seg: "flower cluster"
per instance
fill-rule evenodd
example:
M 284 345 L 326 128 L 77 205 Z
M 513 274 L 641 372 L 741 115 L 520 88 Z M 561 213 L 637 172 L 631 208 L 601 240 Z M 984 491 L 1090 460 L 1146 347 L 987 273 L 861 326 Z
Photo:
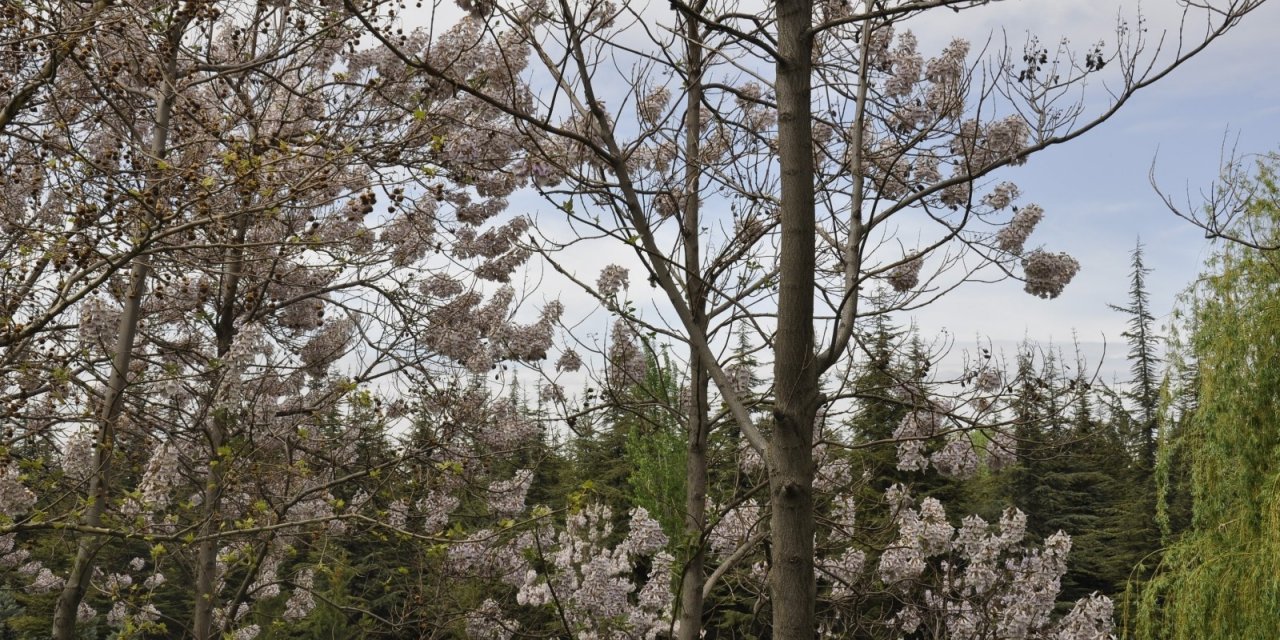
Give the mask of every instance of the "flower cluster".
M 982 203 L 990 207 L 994 210 L 1002 210 L 1010 206 L 1012 202 L 1016 201 L 1020 194 L 1018 187 L 1014 184 L 1010 182 L 1001 182 L 982 198 Z
M 1025 255 L 1022 260 L 1026 292 L 1042 298 L 1051 299 L 1060 295 L 1066 286 L 1080 269 L 1080 263 L 1066 253 L 1051 253 L 1037 249 Z
M 1021 254 L 1026 241 L 1043 217 L 1044 212 L 1042 208 L 1034 204 L 1029 204 L 1016 210 L 1009 224 L 996 233 L 996 244 L 1001 250 L 1015 254 Z
M 648 366 L 644 349 L 635 331 L 624 320 L 617 320 L 611 329 L 611 339 L 608 354 L 609 370 L 608 381 L 616 391 L 644 380 Z
M 490 484 L 488 494 L 488 504 L 491 511 L 496 514 L 503 516 L 509 516 L 517 514 L 524 510 L 526 495 L 532 483 L 534 475 L 533 471 L 528 469 L 517 470 L 513 477 L 508 480 L 496 481 Z
M 940 449 L 930 456 L 930 461 L 936 470 L 944 476 L 962 479 L 972 478 L 978 471 L 978 460 L 977 453 L 970 439 L 964 433 L 950 440 Z
M 17 465 L 7 463 L 0 471 L 0 515 L 14 517 L 26 513 L 36 502 L 36 495 L 20 481 Z
M 924 67 L 923 59 L 917 51 L 917 40 L 912 32 L 907 31 L 898 36 L 897 43 L 889 58 L 892 71 L 883 88 L 886 97 L 899 98 L 908 95 L 919 81 Z
M 1006 510 L 995 527 L 977 516 L 965 517 L 959 529 L 951 526 L 940 503 L 929 497 L 913 510 L 903 488 L 896 486 L 889 491 L 891 504 L 899 505 L 896 520 L 899 534 L 896 542 L 882 553 L 876 568 L 877 576 L 896 593 L 902 605 L 894 615 L 894 626 L 904 633 L 917 633 L 923 627 L 926 636 L 973 640 L 991 635 L 1002 638 L 1059 638 L 1065 640 L 1101 640 L 1112 636 L 1111 601 L 1096 594 L 1078 602 L 1072 612 L 1056 623 L 1051 618 L 1071 544 L 1069 537 L 1060 532 L 1049 537 L 1042 548 L 1025 547 L 1026 515 L 1015 509 Z
M 565 349 L 555 363 L 555 367 L 557 371 L 577 372 L 583 364 L 580 356 L 574 349 Z
M 904 258 L 904 262 L 892 268 L 887 277 L 887 281 L 894 290 L 900 292 L 907 292 L 915 288 L 919 282 L 919 277 L 923 264 L 922 256 L 911 254 Z
M 892 435 L 898 441 L 897 445 L 898 469 L 906 471 L 924 471 L 928 466 L 928 461 L 923 454 L 925 447 L 925 440 L 937 434 L 942 429 L 942 416 L 931 411 L 918 410 L 905 414 Z
M 629 273 L 627 269 L 615 264 L 610 264 L 601 270 L 600 274 L 597 280 L 597 290 L 602 296 L 611 297 L 617 295 L 620 291 L 629 287 Z
M 672 577 L 673 558 L 662 549 L 667 541 L 661 530 L 644 509 L 636 508 L 631 513 L 629 532 L 622 542 L 610 549 L 605 542 L 613 535 L 612 512 L 604 505 L 590 505 L 571 515 L 562 529 L 530 551 L 540 554 L 555 569 L 544 574 L 529 570 L 518 590 L 517 601 L 521 605 L 539 607 L 555 606 L 578 638 L 616 637 L 624 629 L 630 632 L 625 636 L 651 640 L 667 630 L 672 620 L 667 587 Z M 643 587 L 635 583 L 635 565 L 641 557 L 649 557 L 653 566 Z
M 645 94 L 637 103 L 637 111 L 643 123 L 653 127 L 659 123 L 671 98 L 671 93 L 665 85 L 657 85 Z
M 748 499 L 728 510 L 715 524 L 708 536 L 708 540 L 710 547 L 715 553 L 727 555 L 745 543 L 762 524 L 764 514 L 758 502 L 753 499 Z
M 88 479 L 93 470 L 93 466 L 95 442 L 94 435 L 90 430 L 80 430 L 68 436 L 62 450 L 61 466 L 67 477 L 80 481 Z

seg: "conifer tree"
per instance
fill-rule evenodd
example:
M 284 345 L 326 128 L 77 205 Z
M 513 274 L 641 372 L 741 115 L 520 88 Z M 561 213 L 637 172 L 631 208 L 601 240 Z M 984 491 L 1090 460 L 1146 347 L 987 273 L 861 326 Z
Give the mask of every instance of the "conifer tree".
M 1143 245 L 1139 240 L 1131 254 L 1131 272 L 1129 302 L 1126 306 L 1108 305 L 1113 309 L 1129 316 L 1128 330 L 1122 333 L 1129 343 L 1130 381 L 1124 397 L 1130 401 L 1133 443 L 1139 453 L 1139 461 L 1148 473 L 1154 468 L 1160 388 L 1159 371 L 1162 360 L 1160 353 L 1160 337 L 1155 333 L 1153 317 L 1150 308 L 1150 298 L 1145 279 L 1152 272 L 1143 262 Z

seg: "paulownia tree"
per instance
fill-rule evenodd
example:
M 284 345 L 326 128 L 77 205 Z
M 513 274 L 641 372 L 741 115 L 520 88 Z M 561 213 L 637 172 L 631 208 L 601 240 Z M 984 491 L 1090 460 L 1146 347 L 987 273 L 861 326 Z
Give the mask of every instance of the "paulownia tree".
M 393 3 L 344 3 L 374 32 L 383 55 L 447 88 L 505 112 L 522 134 L 523 167 L 543 195 L 581 230 L 628 245 L 670 308 L 671 324 L 646 327 L 689 345 L 690 388 L 687 536 L 698 539 L 706 532 L 704 441 L 713 423 L 704 415 L 708 385 L 714 381 L 728 418 L 766 462 L 769 480 L 770 598 L 774 638 L 812 638 L 816 625 L 814 480 L 818 414 L 843 393 L 822 392 L 823 374 L 840 371 L 859 350 L 858 329 L 867 316 L 926 304 L 967 281 L 1005 275 L 1022 279 L 1033 296 L 1055 298 L 1080 266 L 1069 255 L 1026 244 L 1045 211 L 1032 203 L 1014 207 L 1020 192 L 1011 182 L 990 183 L 994 172 L 1095 129 L 1133 97 L 1223 35 L 1260 3 L 1255 0 L 1186 5 L 1176 34 L 1152 39 L 1144 19 L 1119 24 L 1113 39 L 1078 48 L 1066 41 L 1051 49 L 1032 37 L 1020 51 L 988 46 L 976 61 L 969 42 L 956 39 L 929 58 L 908 26 L 926 12 L 979 10 L 985 2 L 956 1 L 837 3 L 786 0 L 762 6 L 675 0 L 668 9 L 607 2 L 466 2 L 464 23 L 477 48 L 515 42 L 530 49 L 534 68 L 515 67 L 531 85 L 529 101 L 517 103 L 490 87 L 485 75 L 452 68 L 429 48 L 406 46 L 377 24 L 400 9 Z M 761 429 L 718 347 L 740 323 L 753 327 L 774 371 L 764 403 L 772 419 Z M 680 634 L 698 637 L 705 570 L 700 552 L 684 553 Z M 1076 91 L 1105 80 L 1107 91 L 1100 104 L 1086 103 Z M 549 235 L 537 248 L 546 251 L 570 241 Z M 643 326 L 635 313 L 615 307 L 629 322 Z M 470 141 L 443 140 L 465 152 Z
M 163 618 L 168 631 L 205 639 L 242 628 L 251 603 L 278 595 L 282 583 L 306 592 L 311 581 L 284 577 L 302 531 L 322 531 L 337 519 L 365 517 L 357 506 L 343 513 L 339 487 L 378 471 L 354 458 L 379 380 L 446 367 L 486 371 L 498 361 L 545 358 L 560 305 L 549 301 L 533 323 L 513 322 L 516 293 L 507 281 L 530 253 L 514 244 L 529 222 L 519 217 L 493 224 L 509 193 L 528 181 L 511 166 L 515 136 L 503 111 L 384 65 L 357 48 L 361 27 L 332 3 L 194 2 L 36 3 L 6 8 L 3 36 L 15 84 L 7 89 L 0 151 L 6 170 L 0 196 L 5 232 L 0 366 L 5 404 L 3 562 L 36 590 L 61 592 L 52 612 L 52 636 L 73 638 L 77 621 L 98 615 L 85 598 L 100 595 L 118 603 L 110 622 L 134 633 Z M 437 53 L 488 78 L 489 88 L 518 103 L 522 90 L 510 72 L 518 47 L 503 47 L 504 57 L 480 55 L 463 27 L 439 37 Z M 23 546 L 48 531 L 67 531 L 76 548 L 70 561 L 41 565 Z M 192 586 L 180 605 L 123 597 L 162 584 L 163 570 Z M 40 487 L 26 487 L 18 469 L 37 470 L 56 461 L 62 473 Z M 475 145 L 467 156 L 442 156 L 440 143 L 464 130 Z M 135 552 L 139 560 L 101 567 L 97 558 Z M 483 420 L 497 439 L 510 421 Z

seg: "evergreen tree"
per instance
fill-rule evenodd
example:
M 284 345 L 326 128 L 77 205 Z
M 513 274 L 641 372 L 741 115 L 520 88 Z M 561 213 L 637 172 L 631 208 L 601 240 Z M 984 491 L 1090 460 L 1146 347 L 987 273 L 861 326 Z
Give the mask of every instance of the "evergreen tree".
M 1060 600 L 1071 601 L 1097 592 L 1111 596 L 1122 593 L 1133 568 L 1147 551 L 1143 538 L 1134 535 L 1134 494 L 1146 492 L 1135 483 L 1135 470 L 1124 446 L 1124 438 L 1115 421 L 1106 419 L 1096 413 L 1094 394 L 1090 384 L 1080 376 L 1072 380 L 1070 387 L 1074 394 L 1069 431 L 1056 444 L 1055 470 L 1052 477 L 1058 489 L 1044 517 L 1048 528 L 1059 527 L 1073 537 L 1073 546 Z
M 1112 309 L 1129 315 L 1128 330 L 1121 334 L 1127 339 L 1130 348 L 1128 353 L 1131 375 L 1128 389 L 1124 395 L 1130 402 L 1134 444 L 1139 452 L 1139 459 L 1144 469 L 1149 473 L 1154 467 L 1160 386 L 1158 370 L 1161 363 L 1159 348 L 1160 338 L 1154 332 L 1154 318 L 1150 311 L 1150 297 L 1146 287 L 1146 277 L 1152 270 L 1145 266 L 1143 259 L 1143 246 L 1139 240 L 1131 254 L 1131 279 L 1129 303 L 1125 306 L 1109 305 Z
M 1161 397 L 1161 384 L 1158 371 L 1163 362 L 1160 352 L 1162 338 L 1156 334 L 1146 279 L 1151 272 L 1143 261 L 1143 246 L 1139 240 L 1131 254 L 1130 296 L 1127 305 L 1108 305 L 1113 309 L 1129 316 L 1127 330 L 1122 333 L 1129 345 L 1128 358 L 1131 374 L 1124 391 L 1111 399 L 1112 421 L 1135 455 L 1129 475 L 1129 494 L 1119 508 L 1117 525 L 1127 533 L 1112 546 L 1113 559 L 1121 564 L 1128 563 L 1127 578 L 1140 581 L 1146 578 L 1150 566 L 1142 560 L 1152 557 L 1159 549 L 1161 535 L 1157 522 L 1157 504 L 1155 476 Z

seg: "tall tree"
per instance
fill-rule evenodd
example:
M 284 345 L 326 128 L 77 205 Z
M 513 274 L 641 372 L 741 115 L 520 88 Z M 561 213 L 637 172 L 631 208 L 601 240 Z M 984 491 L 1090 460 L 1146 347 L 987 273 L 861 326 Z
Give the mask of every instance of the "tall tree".
M 356 53 L 357 24 L 325 3 L 119 2 L 96 8 L 103 27 L 40 51 L 57 70 L 0 130 L 6 175 L 0 191 L 5 233 L 0 367 L 6 404 L 4 444 L 66 443 L 55 494 L 5 512 L 6 543 L 16 532 L 67 531 L 77 548 L 63 580 L 36 562 L 28 573 L 61 593 L 51 617 L 53 637 L 73 638 L 77 622 L 97 615 L 91 600 L 117 602 L 128 613 L 110 614 L 118 626 L 162 603 L 172 631 L 204 639 L 239 630 L 254 603 L 278 594 L 281 568 L 303 529 L 316 530 L 341 517 L 334 492 L 343 482 L 378 472 L 356 456 L 374 380 L 461 365 L 485 372 L 498 361 L 544 359 L 561 306 L 551 300 L 532 324 L 513 322 L 514 289 L 505 285 L 530 252 L 512 245 L 529 221 L 496 219 L 521 180 L 510 178 L 506 115 L 446 92 L 428 96 L 402 72 Z M 193 586 L 173 603 L 126 600 L 134 575 L 162 575 L 159 565 Z M 99 557 L 114 558 L 145 538 L 155 560 L 110 567 L 108 586 L 93 585 Z M 483 146 L 465 159 L 437 157 L 436 141 L 463 128 Z M 25 7 L 5 7 L 4 37 L 23 35 Z M 492 89 L 515 80 L 496 67 L 488 77 Z M 3 474 L 36 461 L 35 457 L 4 464 Z M 494 284 L 488 293 L 465 286 L 484 279 Z M 414 110 L 400 108 L 409 94 L 416 94 Z M 504 64 L 520 53 L 508 46 Z M 67 20 L 84 17 L 78 4 Z M 434 257 L 447 247 L 449 262 Z
M 1152 271 L 1143 263 L 1143 247 L 1139 240 L 1131 255 L 1130 299 L 1126 306 L 1109 305 L 1113 309 L 1129 316 L 1128 329 L 1122 335 L 1128 340 L 1131 377 L 1124 395 L 1130 402 L 1133 439 L 1139 453 L 1139 460 L 1148 474 L 1154 469 L 1160 400 L 1161 339 L 1154 331 L 1155 319 L 1150 310 L 1150 297 L 1146 284 L 1146 276 Z
M 1275 291 L 1280 279 L 1280 256 L 1275 251 L 1226 241 L 1213 256 L 1207 272 L 1194 289 L 1193 349 L 1199 373 L 1198 403 L 1182 437 L 1195 445 L 1183 451 L 1192 462 L 1192 526 L 1166 552 L 1157 573 L 1141 592 L 1135 637 L 1180 639 L 1213 637 L 1274 638 L 1280 631 L 1273 604 L 1280 596 L 1280 505 L 1275 488 L 1280 480 L 1280 467 L 1274 454 L 1280 442 L 1280 400 L 1274 391 L 1280 383 L 1280 368 L 1270 365 L 1280 358 L 1280 307 L 1275 302 Z M 1280 185 L 1275 177 L 1278 159 L 1272 156 L 1260 162 L 1248 211 L 1231 231 L 1273 245 L 1280 239 Z
M 983 3 L 957 2 L 845 4 L 782 0 L 759 9 L 675 1 L 676 24 L 665 30 L 625 29 L 651 21 L 639 7 L 608 2 L 536 4 L 466 1 L 477 40 L 510 38 L 533 46 L 539 76 L 550 79 L 532 102 L 514 103 L 473 75 L 452 70 L 447 61 L 398 44 L 392 32 L 377 30 L 381 43 L 404 63 L 447 87 L 508 111 L 529 134 L 525 146 L 529 171 L 540 175 L 543 194 L 576 224 L 630 246 L 672 308 L 673 326 L 659 328 L 689 344 L 692 376 L 713 379 L 737 428 L 767 462 L 770 488 L 771 609 L 773 638 L 810 638 L 815 628 L 813 454 L 817 414 L 829 400 L 818 388 L 821 377 L 851 354 L 864 300 L 878 284 L 895 290 L 894 309 L 923 304 L 988 267 L 1022 276 L 1029 294 L 1055 298 L 1080 266 L 1068 255 L 1024 246 L 1044 211 L 1026 204 L 1004 221 L 1017 189 L 1005 183 L 975 198 L 975 184 L 984 176 L 1096 128 L 1131 98 L 1226 32 L 1258 3 L 1233 2 L 1209 9 L 1204 37 L 1159 63 L 1145 55 L 1145 32 L 1125 29 L 1116 50 L 1091 49 L 1079 58 L 1065 46 L 1052 54 L 1033 39 L 1021 55 L 1000 51 L 987 85 L 966 61 L 969 44 L 958 40 L 926 62 L 912 33 L 894 30 L 922 10 L 963 10 Z M 723 365 L 708 318 L 721 312 L 753 317 L 772 355 L 771 424 L 767 434 L 758 429 Z M 1086 118 L 1084 104 L 1061 110 L 1063 92 L 1106 68 L 1124 70 L 1109 101 Z M 886 229 L 915 214 L 937 225 L 910 247 L 884 241 Z M 719 249 L 698 272 L 683 256 L 717 226 L 725 230 Z M 712 201 L 719 194 L 738 217 L 719 226 L 687 203 Z M 634 59 L 634 82 L 605 82 L 602 71 Z M 346 2 L 372 28 L 387 5 Z M 703 181 L 672 183 L 671 176 L 702 175 Z M 687 144 L 700 139 L 697 156 L 681 155 Z M 700 281 L 711 312 L 698 308 Z M 674 113 L 666 104 L 675 92 L 683 95 Z M 632 35 L 655 45 L 647 50 L 631 42 Z M 693 49 L 704 64 L 688 66 Z M 691 430 L 691 447 L 702 438 Z

